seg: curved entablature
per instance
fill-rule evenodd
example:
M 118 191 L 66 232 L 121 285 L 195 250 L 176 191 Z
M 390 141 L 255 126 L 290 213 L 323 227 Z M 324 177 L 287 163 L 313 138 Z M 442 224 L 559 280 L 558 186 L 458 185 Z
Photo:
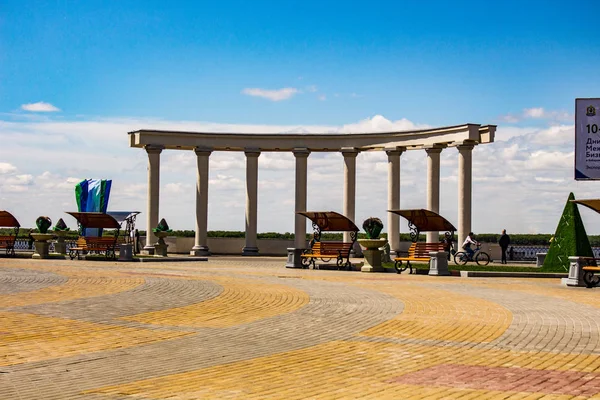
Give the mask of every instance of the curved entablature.
M 466 144 L 482 144 L 494 142 L 496 125 L 465 124 L 456 126 L 409 131 L 381 133 L 293 134 L 274 133 L 270 134 L 190 132 L 151 130 L 140 130 L 129 133 L 131 147 L 159 146 L 165 149 L 189 149 L 204 148 L 215 151 L 244 151 L 248 149 L 254 149 L 258 151 L 293 151 L 300 148 L 310 151 L 339 151 L 350 148 L 360 151 L 383 150 L 398 148 L 409 150 L 426 148 L 433 145 L 441 145 L 445 147 L 451 147 Z

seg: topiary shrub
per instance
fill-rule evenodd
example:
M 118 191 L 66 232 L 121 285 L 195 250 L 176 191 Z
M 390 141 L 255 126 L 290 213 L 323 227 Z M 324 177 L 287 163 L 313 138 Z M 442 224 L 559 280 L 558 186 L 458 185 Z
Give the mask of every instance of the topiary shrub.
M 569 271 L 569 257 L 574 256 L 593 257 L 593 252 L 576 204 L 570 201 L 575 199 L 573 193 L 570 193 L 559 222 L 543 265 L 542 271 Z

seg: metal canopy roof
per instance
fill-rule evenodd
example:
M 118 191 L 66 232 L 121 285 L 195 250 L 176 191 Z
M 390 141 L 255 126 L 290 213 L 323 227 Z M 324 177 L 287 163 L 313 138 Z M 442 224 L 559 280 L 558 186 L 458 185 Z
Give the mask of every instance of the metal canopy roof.
M 111 216 L 120 224 L 133 217 L 134 217 L 141 213 L 138 211 L 108 211 L 105 213 Z
M 66 212 L 76 218 L 79 223 L 85 228 L 101 228 L 118 229 L 120 228 L 120 224 L 115 218 L 108 214 L 96 212 Z
M 599 213 L 600 213 L 600 199 L 586 199 L 584 200 L 570 200 L 570 201 L 587 207 Z
M 432 211 L 424 209 L 407 209 L 403 210 L 388 210 L 388 211 L 399 215 L 407 219 L 411 223 L 421 232 L 434 231 L 456 231 L 456 229 L 450 222 L 440 215 Z
M 6 211 L 0 211 L 0 226 L 3 227 L 20 227 L 19 223 L 16 219 L 10 212 Z
M 321 231 L 351 231 L 358 232 L 359 228 L 349 219 L 345 216 L 336 212 L 330 211 L 308 211 L 304 212 L 296 212 L 308 218 L 319 227 Z

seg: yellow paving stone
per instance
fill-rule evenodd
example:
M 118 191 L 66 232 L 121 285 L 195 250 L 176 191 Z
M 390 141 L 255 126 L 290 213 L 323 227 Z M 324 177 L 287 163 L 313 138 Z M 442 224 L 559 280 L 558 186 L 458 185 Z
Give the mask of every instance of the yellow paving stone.
M 497 304 L 487 301 L 438 289 L 424 288 L 420 286 L 404 284 L 400 286 L 396 285 L 381 285 L 376 288 L 395 297 L 404 303 L 405 307 L 403 312 L 395 318 L 362 332 L 366 336 L 401 338 L 412 338 L 482 343 L 489 342 L 501 336 L 508 328 L 512 320 L 512 315 L 509 310 Z
M 305 349 L 177 374 L 88 391 L 87 393 L 117 394 L 155 399 L 163 398 L 175 390 L 179 399 L 222 398 L 229 396 L 236 398 L 255 397 L 260 398 L 262 394 L 269 394 L 282 399 L 305 398 L 335 398 L 338 393 L 340 398 L 394 398 L 391 394 L 406 393 L 412 399 L 444 398 L 453 399 L 491 399 L 506 398 L 508 392 L 512 398 L 533 399 L 537 398 L 560 399 L 572 398 L 573 396 L 554 394 L 544 394 L 468 389 L 457 387 L 427 387 L 396 383 L 393 378 L 405 375 L 410 376 L 420 370 L 442 364 L 468 365 L 470 360 L 478 360 L 480 350 L 467 348 L 366 342 L 336 341 Z M 530 353 L 501 350 L 487 350 L 486 355 L 487 360 L 504 359 L 517 363 L 523 362 Z M 538 355 L 544 359 L 551 359 L 562 354 L 547 353 Z M 571 372 L 578 370 L 576 360 Z M 290 378 L 297 384 L 290 387 Z M 299 384 L 310 381 L 310 385 Z M 238 392 L 232 395 L 232 389 Z
M 0 312 L 0 365 L 4 366 L 28 362 L 39 361 L 105 350 L 130 347 L 179 337 L 191 334 L 187 332 L 162 331 L 142 329 L 138 329 L 55 318 L 22 313 Z
M 120 318 L 124 320 L 157 325 L 199 327 L 215 327 L 222 328 L 238 325 L 292 312 L 308 304 L 310 298 L 305 292 L 284 285 L 263 283 L 252 280 L 214 277 L 210 279 L 223 287 L 222 293 L 213 299 L 187 306 L 139 314 Z
M 553 297 L 573 302 L 600 308 L 600 302 L 597 295 L 594 290 L 586 290 L 582 288 L 573 288 L 557 285 L 555 279 L 550 279 L 533 278 L 529 279 L 522 279 L 523 282 L 519 282 L 511 283 L 510 285 L 492 282 L 484 282 L 474 279 L 468 279 L 464 282 L 471 286 L 483 287 L 505 291 L 514 291 L 544 296 Z
M 72 300 L 83 298 L 114 294 L 121 292 L 130 290 L 144 284 L 145 280 L 143 277 L 128 277 L 127 275 L 116 272 L 111 272 L 108 276 L 91 271 L 76 271 L 64 267 L 55 269 L 29 265 L 19 265 L 19 268 L 24 268 L 38 270 L 47 270 L 68 277 L 68 279 L 64 284 L 45 287 L 36 291 L 20 292 L 0 295 L 0 306 L 4 308 L 9 307 L 16 307 Z

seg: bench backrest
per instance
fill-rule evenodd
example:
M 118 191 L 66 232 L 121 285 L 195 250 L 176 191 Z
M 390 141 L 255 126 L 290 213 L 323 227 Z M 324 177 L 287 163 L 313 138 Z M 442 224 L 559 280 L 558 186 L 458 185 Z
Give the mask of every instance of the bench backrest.
M 336 256 L 341 253 L 343 257 L 347 257 L 347 255 L 350 251 L 353 243 L 345 242 L 316 242 L 313 246 L 313 251 L 322 254 L 328 255 L 332 255 Z
M 429 252 L 433 251 L 440 252 L 445 251 L 444 246 L 445 248 L 445 243 L 433 243 L 417 242 L 412 244 L 408 251 L 410 257 L 421 258 L 425 258 L 430 257 Z
M 9 246 L 14 246 L 15 244 L 16 238 L 16 234 L 15 236 L 11 235 L 0 235 L 0 245 Z

